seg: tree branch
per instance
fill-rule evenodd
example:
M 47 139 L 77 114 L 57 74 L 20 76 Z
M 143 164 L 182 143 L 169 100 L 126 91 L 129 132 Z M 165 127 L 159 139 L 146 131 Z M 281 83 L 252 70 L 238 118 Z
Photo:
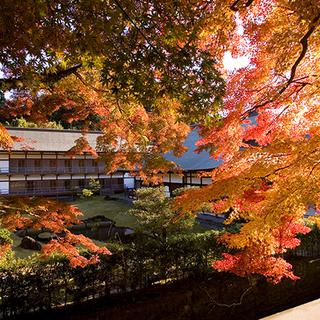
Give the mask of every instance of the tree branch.
M 99 93 L 104 93 L 108 92 L 108 91 L 96 88 L 85 81 L 81 75 L 82 74 L 80 74 L 76 71 L 74 72 L 73 72 L 76 77 L 86 86 L 90 88 L 96 92 Z
M 238 0 L 234 2 L 230 7 L 231 10 L 236 12 L 239 11 L 239 7 L 238 9 L 237 4 L 242 0 Z M 249 0 L 244 4 L 243 3 L 242 8 L 245 8 L 249 6 L 253 3 L 254 0 Z
M 78 64 L 68 69 L 55 72 L 50 72 L 46 73 L 36 74 L 40 79 L 43 83 L 56 82 L 72 74 L 76 73 L 78 69 L 82 67 L 82 64 Z M 11 78 L 1 78 L 0 81 L 0 86 L 4 86 L 9 89 L 16 89 L 27 86 L 31 84 L 31 80 L 26 79 L 22 77 L 14 78 L 9 77 Z
M 49 74 L 43 73 L 41 75 L 41 80 L 44 82 L 56 82 L 72 74 L 76 73 L 78 69 L 82 67 L 82 64 L 79 64 L 75 66 L 68 69 L 56 72 L 48 73 Z
M 320 12 L 317 17 L 315 17 L 311 23 L 311 27 L 310 28 L 303 38 L 300 41 L 301 44 L 303 48 L 302 47 L 302 51 L 300 55 L 296 61 L 291 69 L 291 75 L 288 81 L 288 85 L 290 85 L 292 82 L 295 76 L 297 68 L 300 63 L 305 56 L 308 48 L 308 40 L 316 28 L 316 23 L 319 21 L 320 17 Z
M 115 2 L 120 9 L 124 14 L 130 22 L 136 29 L 147 42 L 150 46 L 164 61 L 168 62 L 168 61 L 164 55 L 157 50 L 154 46 L 147 38 L 142 31 L 132 19 L 128 14 L 117 0 L 115 0 Z
M 238 306 L 242 304 L 244 296 L 246 295 L 248 291 L 249 291 L 253 288 L 254 284 L 255 283 L 250 283 L 250 285 L 242 294 L 240 298 L 239 302 L 235 302 L 231 304 L 226 304 L 217 302 L 215 299 L 213 299 L 206 289 L 203 288 L 199 286 L 199 288 L 205 292 L 209 298 L 211 303 L 213 304 L 213 307 L 210 312 L 211 312 L 214 307 L 217 306 L 231 308 L 233 309 L 236 306 Z
M 304 58 L 307 52 L 308 48 L 308 40 L 316 28 L 316 23 L 319 21 L 320 17 L 320 13 L 311 21 L 311 26 L 307 32 L 300 41 L 300 43 L 302 46 L 302 50 L 299 56 L 291 68 L 290 77 L 285 84 L 281 89 L 273 98 L 262 103 L 254 106 L 244 113 L 246 114 L 243 115 L 243 119 L 255 112 L 258 108 L 264 107 L 264 106 L 277 100 L 280 95 L 294 82 L 294 78 L 296 74 L 298 66 Z M 241 0 L 236 1 L 237 2 Z

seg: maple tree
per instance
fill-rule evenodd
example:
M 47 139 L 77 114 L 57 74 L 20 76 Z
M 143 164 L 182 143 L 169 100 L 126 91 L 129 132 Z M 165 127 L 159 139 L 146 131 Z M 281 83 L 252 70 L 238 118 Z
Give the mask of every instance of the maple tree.
M 0 203 L 1 223 L 3 228 L 15 231 L 18 229 L 36 229 L 49 228 L 51 232 L 59 235 L 58 239 L 51 240 L 49 244 L 44 245 L 41 251 L 41 257 L 46 258 L 53 252 L 67 255 L 70 259 L 70 266 L 79 266 L 83 267 L 89 263 L 95 263 L 99 260 L 95 253 L 107 254 L 111 254 L 107 248 L 103 247 L 101 248 L 97 246 L 89 239 L 81 235 L 75 235 L 70 232 L 68 228 L 74 224 L 80 222 L 77 216 L 82 214 L 77 208 L 61 202 L 40 197 L 36 198 L 11 196 L 0 197 L 1 205 Z M 11 241 L 2 235 L 0 244 L 2 248 L 1 256 L 10 249 Z M 73 245 L 82 245 L 92 253 L 92 256 L 88 259 L 80 255 L 78 249 Z
M 220 14 L 236 16 L 238 21 L 238 29 L 232 37 L 226 40 L 225 44 L 235 57 L 247 54 L 250 61 L 247 67 L 225 73 L 227 86 L 224 104 L 223 119 L 218 123 L 207 122 L 200 125 L 200 133 L 202 137 L 198 142 L 198 152 L 208 149 L 213 157 L 225 159 L 225 163 L 211 173 L 213 184 L 200 190 L 191 191 L 177 200 L 176 206 L 181 206 L 187 211 L 191 208 L 200 210 L 201 203 L 211 201 L 216 213 L 220 213 L 231 210 L 230 216 L 226 223 L 242 218 L 246 221 L 238 234 L 226 234 L 220 237 L 220 241 L 228 247 L 238 251 L 234 255 L 225 254 L 223 260 L 214 262 L 215 268 L 247 277 L 256 273 L 261 274 L 276 283 L 284 276 L 297 280 L 291 269 L 293 267 L 281 257 L 284 252 L 299 245 L 299 241 L 295 237 L 297 233 L 306 233 L 311 230 L 303 225 L 302 218 L 310 208 L 319 206 L 319 104 L 319 59 L 320 7 L 318 1 L 239 1 L 219 3 Z M 225 50 L 217 38 L 216 52 L 222 54 Z
M 2 89 L 11 91 L 11 98 L 4 104 L 3 111 L 4 116 L 28 115 L 28 121 L 46 122 L 48 115 L 58 111 L 62 107 L 73 111 L 64 115 L 64 121 L 88 120 L 89 115 L 96 114 L 102 118 L 96 125 L 105 132 L 98 147 L 104 154 L 103 162 L 110 163 L 109 171 L 122 167 L 133 169 L 138 165 L 145 179 L 149 173 L 158 173 L 160 168 L 173 169 L 174 165 L 164 160 L 163 154 L 172 150 L 178 156 L 186 149 L 181 145 L 190 130 L 185 121 L 198 121 L 210 115 L 214 117 L 221 106 L 225 83 L 215 67 L 215 56 L 200 41 L 203 23 L 210 10 L 210 5 L 205 1 L 198 1 L 191 5 L 186 2 L 158 1 L 145 2 L 137 1 L 64 1 L 31 1 L 1 1 L 1 26 L 2 34 L 0 62 L 5 78 L 1 79 Z
M 185 151 L 182 143 L 190 130 L 188 124 L 198 121 L 201 138 L 198 143 L 198 151 L 209 150 L 212 157 L 220 157 L 226 162 L 211 173 L 213 185 L 188 192 L 176 200 L 176 207 L 182 207 L 181 214 L 199 209 L 205 203 L 211 203 L 217 213 L 232 210 L 228 221 L 241 218 L 247 221 L 237 235 L 226 234 L 219 239 L 226 245 L 239 251 L 234 255 L 226 255 L 224 260 L 215 262 L 215 267 L 244 276 L 260 273 L 277 283 L 285 275 L 295 280 L 290 265 L 279 256 L 288 249 L 298 245 L 295 234 L 308 232 L 301 219 L 308 209 L 319 205 L 319 69 L 320 6 L 317 0 L 273 0 L 165 1 L 67 1 L 3 1 L 0 14 L 1 44 L 0 62 L 4 76 L 1 82 L 2 89 L 12 92 L 11 99 L 2 104 L 3 113 L 7 116 L 28 115 L 28 121 L 45 122 L 46 116 L 64 107 L 73 111 L 65 115 L 66 120 L 87 120 L 89 114 L 97 114 L 102 117 L 97 126 L 104 131 L 97 145 L 110 172 L 118 168 L 139 169 L 139 174 L 153 182 L 158 183 L 157 173 L 177 169 L 175 164 L 166 162 L 162 155 L 172 150 L 177 157 Z M 227 50 L 235 57 L 247 55 L 250 60 L 247 67 L 232 71 L 224 69 L 222 59 Z M 8 149 L 13 142 L 4 129 L 0 127 L 1 147 Z M 82 152 L 81 147 L 91 150 L 84 137 L 70 153 Z M 257 114 L 253 124 L 247 119 L 251 114 Z
M 2 74 L 0 81 L 1 97 L 9 91 L 11 97 L 1 104 L 1 115 L 7 118 L 23 116 L 27 121 L 39 124 L 46 123 L 50 117 L 63 110 L 68 111 L 61 117 L 65 121 L 84 121 L 83 137 L 79 138 L 66 155 L 71 156 L 88 152 L 95 156 L 100 150 L 100 159 L 106 163 L 108 173 L 120 168 L 134 169 L 139 168 L 139 174 L 146 179 L 156 183 L 160 179 L 154 174 L 178 169 L 173 162 L 166 161 L 163 154 L 171 151 L 180 156 L 186 149 L 182 144 L 190 129 L 187 123 L 199 121 L 211 114 L 213 118 L 221 106 L 225 88 L 224 81 L 215 67 L 216 61 L 214 55 L 201 44 L 202 18 L 206 18 L 208 4 L 204 1 L 198 1 L 191 5 L 187 2 L 157 1 L 150 2 L 121 0 L 105 1 L 96 0 L 80 1 L 63 0 L 59 1 L 22 0 L 14 1 L 0 0 L 0 63 Z M 31 217 L 35 221 L 27 227 L 41 227 L 50 217 L 50 211 L 54 217 L 58 211 L 60 221 L 51 221 L 51 231 L 64 232 L 68 235 L 58 243 L 54 241 L 45 248 L 59 248 L 60 252 L 72 251 L 71 257 L 78 254 L 68 245 L 82 239 L 72 238 L 66 227 L 73 219 L 74 213 L 70 207 L 59 207 L 59 203 L 49 202 L 43 204 L 42 199 L 14 198 L 3 198 L 2 226 L 10 228 L 25 226 L 24 218 Z M 96 116 L 96 127 L 104 132 L 97 142 L 97 150 L 92 149 L 85 137 L 92 116 Z M 0 125 L 1 147 L 9 151 L 17 137 L 10 137 L 4 127 Z M 49 214 L 40 219 L 43 210 Z

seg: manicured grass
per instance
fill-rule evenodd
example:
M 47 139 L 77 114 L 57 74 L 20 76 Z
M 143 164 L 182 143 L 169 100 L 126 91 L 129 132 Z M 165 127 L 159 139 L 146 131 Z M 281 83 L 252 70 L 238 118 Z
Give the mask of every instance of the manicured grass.
M 124 214 L 133 206 L 117 201 L 107 201 L 101 196 L 95 196 L 86 200 L 80 199 L 68 203 L 73 206 L 78 207 L 83 214 L 83 216 L 79 216 L 79 219 L 82 220 L 93 217 L 99 215 L 103 215 L 110 219 L 114 220 L 117 226 L 122 226 L 131 228 L 135 228 L 137 219 L 129 214 Z M 19 258 L 25 258 L 32 255 L 34 253 L 39 253 L 39 251 L 24 249 L 19 246 L 22 239 L 13 232 L 12 231 L 11 236 L 13 242 L 12 249 L 14 253 L 14 257 Z M 105 243 L 94 239 L 92 240 L 96 245 L 101 246 L 105 245 Z
M 126 227 L 134 229 L 136 227 L 138 218 L 133 216 L 128 213 L 127 214 L 128 210 L 133 208 L 133 206 L 124 203 L 120 201 L 121 197 L 117 197 L 120 199 L 117 201 L 107 201 L 101 196 L 98 196 L 87 199 L 79 199 L 75 201 L 68 203 L 73 206 L 78 207 L 84 216 L 80 216 L 79 219 L 82 220 L 99 215 L 103 215 L 110 219 L 115 221 L 117 226 L 122 227 Z M 196 224 L 193 229 L 193 233 L 200 233 L 210 229 L 211 228 Z
M 134 229 L 136 227 L 138 218 L 130 215 L 130 214 L 126 212 L 134 206 L 121 202 L 121 196 L 117 196 L 118 200 L 105 200 L 103 196 L 95 196 L 88 199 L 77 199 L 76 201 L 68 202 L 71 205 L 79 208 L 79 209 L 83 214 L 83 216 L 79 216 L 79 220 L 84 220 L 98 215 L 102 215 L 116 222 L 117 227 L 126 227 Z M 15 257 L 24 258 L 30 256 L 38 251 L 24 249 L 18 246 L 22 239 L 12 232 L 10 237 L 13 239 L 13 243 L 12 247 Z M 210 228 L 199 225 L 195 225 L 192 232 L 199 233 L 204 232 Z M 103 246 L 104 243 L 96 240 L 92 240 L 96 245 Z
M 13 232 L 11 232 L 11 236 L 10 236 L 13 241 L 12 250 L 15 258 L 26 258 L 34 253 L 39 253 L 39 251 L 24 249 L 19 246 L 21 242 L 22 238 L 18 236 Z
M 138 218 L 130 215 L 127 211 L 133 208 L 133 206 L 121 202 L 120 200 L 116 201 L 108 201 L 104 200 L 104 197 L 97 196 L 88 199 L 88 200 L 79 199 L 73 202 L 70 202 L 70 204 L 79 208 L 79 210 L 85 215 L 78 218 L 81 220 L 85 219 L 99 215 L 103 215 L 110 219 L 114 220 L 117 226 L 121 227 L 126 227 L 134 229 L 136 226 Z M 211 228 L 203 226 L 196 224 L 193 229 L 193 233 L 201 233 L 211 229 Z M 122 198 L 118 197 L 120 199 Z
M 83 214 L 83 216 L 79 216 L 79 220 L 84 220 L 98 215 L 102 215 L 116 222 L 117 227 L 122 227 L 135 228 L 136 224 L 137 218 L 125 212 L 133 208 L 133 206 L 120 201 L 121 197 L 116 197 L 120 200 L 105 200 L 103 196 L 95 196 L 88 199 L 79 199 L 75 201 L 69 203 L 69 204 L 78 208 Z
M 193 233 L 203 233 L 208 230 L 212 230 L 213 229 L 205 226 L 199 225 L 195 225 L 193 228 Z
M 13 241 L 12 250 L 15 258 L 26 258 L 30 256 L 35 253 L 39 253 L 39 251 L 21 248 L 19 245 L 20 245 L 22 238 L 18 236 L 13 232 L 11 232 L 11 238 Z M 98 246 L 100 247 L 105 246 L 105 242 L 97 241 L 99 240 L 92 239 L 92 242 Z M 44 245 L 45 244 L 39 241 L 38 242 L 42 245 Z

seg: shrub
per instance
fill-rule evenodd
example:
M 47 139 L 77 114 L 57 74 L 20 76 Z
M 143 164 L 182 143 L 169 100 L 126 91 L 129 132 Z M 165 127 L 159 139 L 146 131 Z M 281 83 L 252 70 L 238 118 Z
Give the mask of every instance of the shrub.
M 91 190 L 87 189 L 84 189 L 83 188 L 82 193 L 78 194 L 81 199 L 87 199 L 93 195 L 93 193 Z

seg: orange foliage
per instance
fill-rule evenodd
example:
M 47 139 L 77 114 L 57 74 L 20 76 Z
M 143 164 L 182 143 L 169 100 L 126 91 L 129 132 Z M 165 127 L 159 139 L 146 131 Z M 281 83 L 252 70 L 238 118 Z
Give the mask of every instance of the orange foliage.
M 63 155 L 67 157 L 69 156 L 74 159 L 75 157 L 75 155 L 79 154 L 81 155 L 85 153 L 90 153 L 92 156 L 97 157 L 98 157 L 98 153 L 92 148 L 86 139 L 84 135 L 83 137 L 78 138 L 75 142 L 75 146 L 74 146 L 67 151 L 67 152 Z
M 234 29 L 227 39 L 219 39 L 218 34 L 212 36 L 216 40 L 215 49 L 222 56 L 227 46 L 235 57 L 245 55 L 249 56 L 249 63 L 247 67 L 231 71 L 224 71 L 227 85 L 224 101 L 223 119 L 219 122 L 209 121 L 199 125 L 199 131 L 202 137 L 198 142 L 198 151 L 209 150 L 212 157 L 224 159 L 225 163 L 211 173 L 213 184 L 198 191 L 192 191 L 176 201 L 176 206 L 182 207 L 184 211 L 200 208 L 202 202 L 212 202 L 216 213 L 231 212 L 226 224 L 238 219 L 246 221 L 238 234 L 226 234 L 219 239 L 228 247 L 239 251 L 234 255 L 224 255 L 224 260 L 213 263 L 216 268 L 245 276 L 255 273 L 262 274 L 277 284 L 283 276 L 295 279 L 290 266 L 278 255 L 298 246 L 299 242 L 295 237 L 296 233 L 306 233 L 310 230 L 303 225 L 302 218 L 311 207 L 318 208 L 320 191 L 318 180 L 320 176 L 319 164 L 320 158 L 319 141 L 320 107 L 319 74 L 320 44 L 318 40 L 320 27 L 320 9 L 318 1 L 298 1 L 274 0 L 272 1 L 234 1 L 232 5 L 226 1 L 219 1 L 218 17 L 212 16 L 212 22 L 224 15 L 237 23 L 241 30 Z M 209 31 L 203 35 L 206 42 L 211 35 Z M 254 142 L 256 147 L 247 143 Z
M 93 253 L 106 254 L 111 255 L 111 252 L 107 248 L 103 247 L 101 248 L 97 246 L 88 238 L 82 235 L 75 235 L 67 231 L 63 239 L 55 240 L 51 240 L 49 244 L 42 246 L 40 257 L 45 259 L 49 257 L 53 253 L 58 253 L 67 256 L 70 260 L 69 266 L 72 267 L 78 267 L 76 266 L 84 267 L 88 264 L 93 264 L 99 262 L 99 258 L 95 255 L 93 255 L 88 259 L 80 255 L 78 250 L 73 246 L 81 245 L 85 246 L 85 248 L 89 250 Z
M 65 237 L 60 237 L 59 240 L 51 240 L 49 244 L 43 246 L 41 252 L 40 258 L 46 258 L 51 254 L 55 252 L 66 255 L 70 260 L 70 266 L 84 266 L 89 263 L 94 263 L 98 261 L 97 257 L 94 253 L 107 254 L 111 254 L 109 250 L 105 248 L 101 248 L 97 246 L 88 238 L 82 235 L 75 235 L 70 232 L 67 227 L 77 223 L 82 223 L 77 217 L 82 214 L 77 208 L 65 203 L 47 199 L 41 197 L 37 198 L 10 196 L 0 197 L 1 203 L 0 207 L 4 212 L 2 215 L 2 227 L 12 230 L 23 229 L 29 228 L 34 229 L 49 228 L 52 233 L 62 234 L 65 233 Z M 87 259 L 79 254 L 79 250 L 75 246 L 80 244 L 93 253 L 92 257 Z M 6 250 L 10 249 L 10 245 L 4 243 L 1 249 Z
M 0 258 L 4 256 L 6 252 L 10 251 L 11 249 L 11 244 L 8 243 L 4 241 L 0 241 Z
M 5 78 L 2 82 L 5 89 L 14 93 L 2 108 L 5 115 L 29 115 L 33 121 L 47 121 L 45 116 L 64 106 L 72 112 L 66 115 L 67 119 L 86 119 L 90 113 L 102 117 L 98 126 L 103 132 L 96 151 L 101 153 L 100 159 L 106 163 L 106 171 L 110 172 L 120 168 L 137 169 L 147 182 L 162 182 L 158 174 L 178 169 L 175 164 L 165 161 L 163 154 L 171 151 L 179 157 L 185 150 L 182 144 L 188 133 L 190 123 L 202 123 L 197 127 L 202 138 L 197 142 L 198 152 L 208 150 L 213 158 L 221 158 L 226 162 L 211 173 L 213 184 L 198 190 L 193 190 L 176 199 L 176 207 L 181 207 L 181 213 L 200 210 L 203 203 L 211 203 L 217 213 L 231 211 L 227 223 L 239 219 L 246 221 L 238 234 L 227 234 L 220 239 L 225 245 L 239 251 L 234 256 L 226 255 L 224 261 L 213 264 L 218 268 L 246 276 L 256 273 L 262 274 L 277 283 L 283 276 L 295 279 L 288 264 L 277 256 L 298 245 L 295 234 L 309 232 L 302 224 L 302 218 L 310 207 L 320 207 L 320 134 L 320 41 L 320 8 L 318 0 L 203 1 L 127 1 L 115 2 L 91 0 L 63 3 L 47 1 L 28 6 L 29 0 L 6 2 L 1 13 L 0 25 L 3 35 L 0 59 Z M 49 205 L 47 215 L 28 200 L 15 199 L 8 207 L 30 206 L 45 218 L 35 220 L 38 226 L 52 224 L 51 211 L 54 223 L 51 227 L 63 228 L 65 221 L 60 221 L 58 210 L 53 204 Z M 250 59 L 247 67 L 230 71 L 223 68 L 222 59 L 227 50 L 235 57 L 245 55 Z M 28 226 L 32 222 L 19 214 L 19 210 L 9 210 L 11 215 L 3 220 L 10 227 Z M 68 156 L 81 152 L 93 152 L 82 137 Z M 9 148 L 12 142 L 4 130 L 0 129 L 1 147 Z M 17 88 L 18 79 L 24 85 Z

